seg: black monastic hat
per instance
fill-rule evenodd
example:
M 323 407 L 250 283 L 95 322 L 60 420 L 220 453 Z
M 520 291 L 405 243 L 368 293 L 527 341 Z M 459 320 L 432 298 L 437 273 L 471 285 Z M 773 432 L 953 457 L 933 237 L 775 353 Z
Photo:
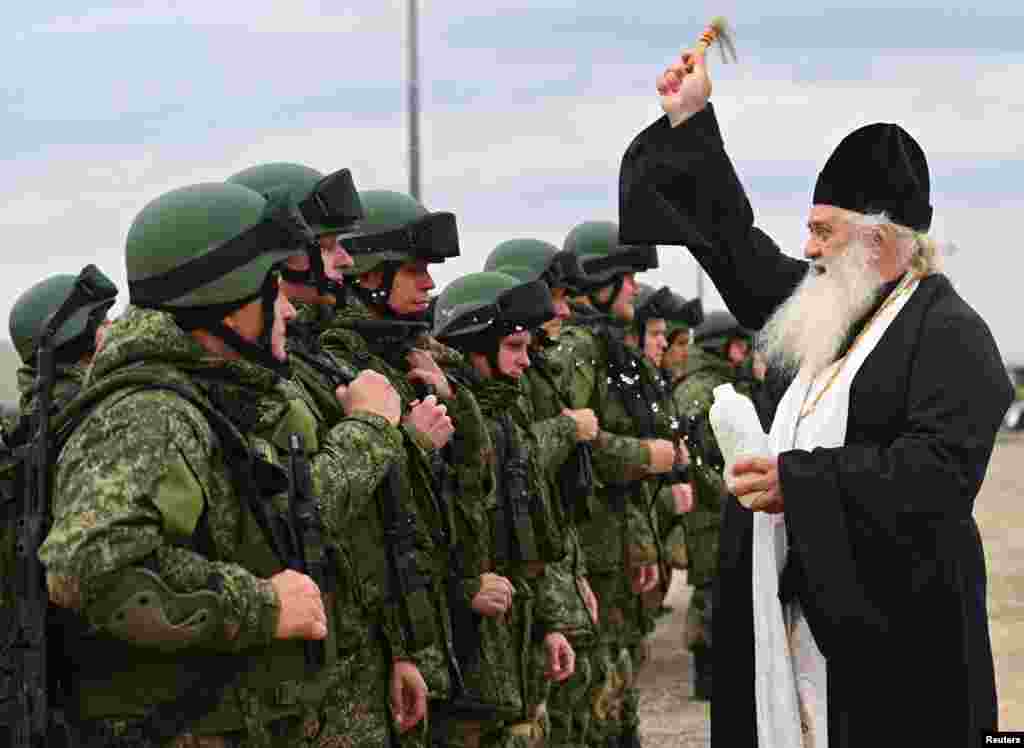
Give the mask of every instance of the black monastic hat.
M 930 226 L 933 212 L 930 203 L 930 180 L 926 158 L 919 144 L 898 124 L 876 123 L 859 128 L 843 139 L 828 160 L 818 177 L 812 203 L 830 205 L 862 213 L 885 212 L 893 221 L 919 231 L 926 231 Z

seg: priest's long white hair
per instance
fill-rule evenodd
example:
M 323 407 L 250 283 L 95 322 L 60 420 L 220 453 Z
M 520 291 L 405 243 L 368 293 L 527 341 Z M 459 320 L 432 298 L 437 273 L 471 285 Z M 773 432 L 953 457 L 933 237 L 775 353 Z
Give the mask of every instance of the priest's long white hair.
M 867 230 L 874 229 L 886 235 L 897 251 L 899 264 L 922 276 L 940 271 L 942 256 L 939 245 L 932 237 L 892 222 L 885 214 L 865 215 L 851 212 L 847 219 L 856 227 L 845 251 L 830 258 L 821 258 L 812 262 L 807 275 L 791 296 L 773 314 L 759 334 L 757 344 L 770 366 L 790 376 L 801 373 L 812 377 L 834 361 L 853 324 L 864 317 L 875 302 L 883 281 L 877 268 L 878 248 L 865 241 Z

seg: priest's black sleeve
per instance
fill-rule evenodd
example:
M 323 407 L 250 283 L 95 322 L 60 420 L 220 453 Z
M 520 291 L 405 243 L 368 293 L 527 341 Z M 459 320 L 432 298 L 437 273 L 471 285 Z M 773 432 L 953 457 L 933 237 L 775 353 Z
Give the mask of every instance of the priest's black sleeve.
M 754 225 L 754 214 L 724 146 L 712 104 L 674 129 L 664 116 L 637 136 L 626 151 L 620 170 L 620 238 L 623 242 L 685 245 L 712 279 L 731 312 L 745 326 L 758 330 L 778 305 L 788 297 L 806 273 L 807 263 L 784 255 L 772 239 Z

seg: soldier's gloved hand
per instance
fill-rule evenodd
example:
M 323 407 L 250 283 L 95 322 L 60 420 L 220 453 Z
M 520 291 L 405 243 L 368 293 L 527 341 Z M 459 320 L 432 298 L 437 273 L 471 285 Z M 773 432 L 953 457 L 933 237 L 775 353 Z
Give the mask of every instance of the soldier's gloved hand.
M 410 404 L 410 410 L 403 419 L 403 423 L 408 425 L 427 436 L 436 450 L 445 446 L 451 438 L 454 432 L 454 426 L 447 412 L 446 406 L 438 403 L 437 398 L 433 395 L 429 395 L 423 401 L 415 400 Z
M 596 626 L 599 620 L 599 601 L 590 584 L 586 577 L 577 577 L 577 586 L 581 593 L 586 608 L 590 616 L 592 623 Z
M 564 635 L 558 632 L 553 632 L 545 635 L 544 642 L 547 653 L 547 667 L 545 673 L 545 679 L 557 682 L 561 682 L 571 677 L 575 669 L 575 652 Z
M 497 617 L 502 615 L 510 609 L 515 591 L 513 585 L 507 578 L 493 573 L 488 572 L 481 575 L 481 588 L 472 599 L 471 608 L 480 615 L 487 617 Z
M 705 108 L 713 88 L 704 63 L 704 52 L 696 49 L 690 49 L 683 52 L 680 58 L 673 63 L 657 78 L 656 87 L 662 106 L 674 128 L 694 114 Z
M 652 591 L 657 586 L 659 578 L 659 571 L 657 563 L 648 565 L 634 567 L 631 572 L 631 585 L 632 591 L 636 594 L 640 594 Z
M 651 439 L 643 441 L 648 449 L 650 457 L 647 469 L 650 474 L 661 474 L 671 471 L 675 464 L 676 460 L 676 445 L 671 441 L 664 439 Z
M 574 420 L 576 424 L 578 442 L 588 442 L 592 441 L 597 437 L 599 429 L 598 421 L 593 411 L 589 408 L 573 410 L 567 408 L 562 410 L 562 415 L 568 416 Z
M 383 417 L 393 425 L 398 425 L 401 413 L 401 401 L 397 392 L 383 375 L 371 370 L 363 370 L 347 387 L 343 385 L 338 387 L 335 393 L 338 400 L 346 414 L 350 415 L 356 412 L 369 413 Z
M 428 351 L 415 348 L 409 352 L 406 359 L 411 369 L 406 378 L 411 382 L 419 382 L 432 386 L 440 398 L 446 400 L 452 399 L 453 393 L 447 377 Z
M 393 663 L 390 684 L 390 704 L 398 733 L 405 733 L 421 721 L 426 716 L 427 702 L 427 686 L 419 670 L 413 662 L 406 660 L 398 660 Z
M 316 583 L 309 577 L 296 571 L 288 569 L 273 576 L 269 580 L 279 600 L 280 612 L 274 638 L 285 639 L 319 640 L 327 637 L 326 615 L 320 591 Z
M 671 490 L 674 501 L 675 511 L 677 515 L 685 514 L 692 511 L 694 505 L 692 485 L 686 483 L 679 483 L 671 486 Z

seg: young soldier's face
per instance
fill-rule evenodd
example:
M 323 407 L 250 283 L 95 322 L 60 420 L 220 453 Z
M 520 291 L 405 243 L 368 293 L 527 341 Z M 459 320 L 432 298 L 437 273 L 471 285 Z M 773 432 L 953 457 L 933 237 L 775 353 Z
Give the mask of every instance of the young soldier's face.
M 561 331 L 563 320 L 567 319 L 571 317 L 571 311 L 568 305 L 568 298 L 567 289 L 563 288 L 555 288 L 551 290 L 552 301 L 555 311 L 555 317 L 542 325 L 548 337 L 552 340 L 557 340 Z
M 685 367 L 688 359 L 690 337 L 688 332 L 681 332 L 676 334 L 668 348 L 665 352 L 662 361 L 663 368 L 680 368 Z
M 353 266 L 353 260 L 334 234 L 320 237 L 319 242 L 325 275 L 330 279 L 339 283 L 344 283 L 343 268 Z M 338 301 L 333 294 L 321 295 L 314 286 L 290 281 L 282 277 L 281 285 L 289 299 L 312 304 L 334 304 Z M 310 270 L 310 261 L 308 255 L 302 253 L 290 256 L 286 263 L 287 268 L 299 272 L 304 272 Z
M 666 330 L 667 326 L 665 320 L 661 319 L 651 319 L 646 322 L 646 327 L 644 341 L 644 353 L 648 360 L 656 367 L 661 367 L 663 362 L 664 353 L 668 347 L 666 336 Z
M 530 365 L 528 350 L 532 337 L 531 332 L 526 331 L 503 337 L 499 346 L 497 361 L 499 370 L 505 376 L 518 380 Z
M 263 299 L 257 299 L 237 309 L 223 321 L 246 341 L 254 344 L 258 344 L 264 331 L 263 310 Z M 279 361 L 283 362 L 287 361 L 286 340 L 287 323 L 296 316 L 296 311 L 279 284 L 274 304 L 274 312 L 270 340 L 271 354 Z

